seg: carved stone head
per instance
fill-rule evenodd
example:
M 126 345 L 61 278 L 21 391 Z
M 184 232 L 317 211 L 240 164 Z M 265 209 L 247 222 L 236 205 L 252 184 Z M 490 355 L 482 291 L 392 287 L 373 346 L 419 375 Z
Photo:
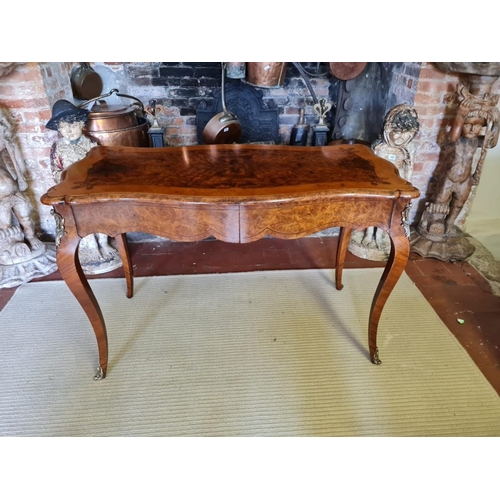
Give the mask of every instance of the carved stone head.
M 471 139 L 481 136 L 485 136 L 485 143 L 484 147 L 491 148 L 497 144 L 499 132 L 499 111 L 497 107 L 500 96 L 497 94 L 486 94 L 483 96 L 477 96 L 470 93 L 464 85 L 459 83 L 457 92 L 460 105 L 450 133 L 450 139 L 455 142 L 461 136 L 467 139 Z

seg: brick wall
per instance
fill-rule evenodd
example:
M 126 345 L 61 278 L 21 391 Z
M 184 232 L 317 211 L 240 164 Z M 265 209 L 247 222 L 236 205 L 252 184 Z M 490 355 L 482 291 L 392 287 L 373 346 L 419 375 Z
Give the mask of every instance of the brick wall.
M 196 110 L 202 101 L 209 103 L 213 98 L 215 92 L 221 89 L 221 67 L 219 62 L 191 63 L 174 62 L 152 63 L 133 63 L 95 63 L 95 69 L 109 77 L 108 88 L 112 88 L 114 84 L 123 93 L 135 96 L 146 104 L 154 97 L 165 109 L 165 116 L 160 120 L 160 124 L 166 127 L 165 142 L 167 146 L 191 145 L 197 144 L 196 133 Z M 262 88 L 264 105 L 277 108 L 280 117 L 279 122 L 280 141 L 285 145 L 288 141 L 291 129 L 299 120 L 299 108 L 305 107 L 305 123 L 316 123 L 312 97 L 302 78 L 296 69 L 289 63 L 283 88 Z M 311 84 L 318 98 L 328 97 L 329 79 L 325 78 L 311 78 Z
M 455 117 L 458 104 L 456 93 L 457 86 L 460 80 L 457 74 L 441 72 L 430 63 L 423 63 L 420 72 L 417 91 L 415 98 L 414 106 L 419 116 L 420 132 L 415 140 L 416 150 L 416 158 L 412 182 L 421 192 L 421 197 L 412 212 L 412 220 L 416 219 L 418 221 L 423 210 L 426 198 L 431 198 L 436 185 L 436 168 L 440 163 L 440 153 Z M 472 206 L 476 191 L 474 186 L 471 194 L 456 222 L 457 226 L 463 229 L 468 214 Z M 492 92 L 500 93 L 500 81 L 497 81 Z
M 426 195 L 431 195 L 435 182 L 433 175 L 440 156 L 440 151 L 455 115 L 458 103 L 455 94 L 459 80 L 456 75 L 441 72 L 429 63 L 422 63 L 414 105 L 419 117 L 420 131 L 415 139 L 416 155 L 412 183 L 421 191 L 421 196 L 418 202 L 414 204 L 413 211 L 414 217 L 419 216 L 423 212 Z
M 402 64 L 402 65 L 394 76 L 390 89 L 389 88 L 390 93 L 393 97 L 388 107 L 391 108 L 398 104 L 407 104 L 412 105 L 414 102 L 420 76 L 421 67 L 422 63 L 418 62 L 407 62 Z
M 50 207 L 41 204 L 39 200 L 41 195 L 54 184 L 49 163 L 50 147 L 57 137 L 57 133 L 46 129 L 44 124 L 51 118 L 51 109 L 54 102 L 59 99 L 65 99 L 72 100 L 72 96 L 69 73 L 73 63 L 26 63 L 17 66 L 8 74 L 0 78 L 0 106 L 10 112 L 11 121 L 15 128 L 15 134 L 24 160 L 25 176 L 29 186 L 26 192 L 32 203 L 33 209 L 32 217 L 41 233 L 46 233 L 50 236 L 55 235 L 55 225 L 54 220 L 50 213 Z
M 39 203 L 39 198 L 53 183 L 49 165 L 49 149 L 58 134 L 43 127 L 50 117 L 52 104 L 59 98 L 73 100 L 69 78 L 71 70 L 77 63 L 27 63 L 18 66 L 9 74 L 0 78 L 0 106 L 8 109 L 17 128 L 17 135 L 25 161 L 29 191 L 35 209 L 34 218 L 41 233 L 54 236 L 54 223 L 49 213 L 51 209 Z M 123 93 L 138 97 L 145 105 L 154 97 L 166 109 L 161 124 L 166 127 L 166 146 L 196 145 L 196 110 L 202 100 L 209 102 L 220 88 L 221 72 L 219 63 L 153 63 L 129 62 L 106 63 L 92 63 L 103 79 L 103 93 L 117 87 Z M 424 206 L 425 197 L 432 192 L 434 181 L 433 175 L 439 160 L 440 149 L 455 113 L 457 105 L 455 94 L 458 76 L 440 72 L 429 63 L 404 63 L 392 83 L 390 93 L 395 103 L 413 104 L 418 112 L 421 127 L 415 142 L 417 152 L 413 181 L 423 195 L 414 205 L 411 217 L 412 222 L 418 221 Z M 287 144 L 292 126 L 298 121 L 299 108 L 305 107 L 306 123 L 316 123 L 312 97 L 297 70 L 290 63 L 283 88 L 261 88 L 264 102 L 279 109 L 280 143 Z M 332 79 L 328 75 L 310 79 L 318 98 L 325 97 L 331 102 Z M 458 222 L 463 223 L 466 212 Z

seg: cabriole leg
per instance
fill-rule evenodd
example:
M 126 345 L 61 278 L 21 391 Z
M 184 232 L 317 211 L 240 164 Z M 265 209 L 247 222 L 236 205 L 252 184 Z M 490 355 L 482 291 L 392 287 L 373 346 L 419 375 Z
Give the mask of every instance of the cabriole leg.
M 342 277 L 345 259 L 346 254 L 352 231 L 352 228 L 341 227 L 340 230 L 337 251 L 336 260 L 335 277 L 335 281 L 337 290 L 342 290 L 343 286 L 342 281 Z
M 53 211 L 57 224 L 56 234 L 57 256 L 57 262 L 59 270 L 65 282 L 85 312 L 90 321 L 95 333 L 99 354 L 99 363 L 97 379 L 105 378 L 108 364 L 108 344 L 106 328 L 100 307 L 81 267 L 78 256 L 78 249 L 81 239 L 77 232 L 71 208 L 67 205 L 57 206 L 57 212 Z
M 378 353 L 377 342 L 377 333 L 380 317 L 384 306 L 389 296 L 404 270 L 409 256 L 410 248 L 410 244 L 408 239 L 402 226 L 397 226 L 388 231 L 391 241 L 391 250 L 389 258 L 374 296 L 371 308 L 369 322 L 369 349 L 371 362 L 375 364 L 381 364 Z
M 115 236 L 115 239 L 117 246 L 123 265 L 127 288 L 127 292 L 126 296 L 129 298 L 133 298 L 133 270 L 132 266 L 125 233 Z

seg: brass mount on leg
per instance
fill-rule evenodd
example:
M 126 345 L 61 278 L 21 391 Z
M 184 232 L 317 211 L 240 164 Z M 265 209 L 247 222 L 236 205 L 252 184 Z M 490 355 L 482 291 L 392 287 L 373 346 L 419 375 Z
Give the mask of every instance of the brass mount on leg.
M 96 375 L 94 376 L 94 380 L 99 381 L 97 380 L 102 380 L 104 377 L 104 372 L 101 366 L 99 365 L 97 369 Z

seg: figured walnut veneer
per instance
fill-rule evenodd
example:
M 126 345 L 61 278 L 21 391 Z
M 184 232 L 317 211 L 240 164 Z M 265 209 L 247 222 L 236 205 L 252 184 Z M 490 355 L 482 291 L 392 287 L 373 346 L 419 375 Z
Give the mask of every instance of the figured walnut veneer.
M 408 228 L 403 215 L 411 199 L 419 196 L 418 190 L 400 177 L 393 164 L 374 155 L 369 148 L 361 145 L 341 145 L 321 147 L 302 147 L 255 145 L 212 145 L 173 148 L 150 148 L 98 147 L 93 149 L 85 159 L 70 166 L 64 173 L 62 181 L 42 196 L 42 202 L 53 207 L 56 214 L 65 220 L 56 258 L 61 274 L 89 317 L 97 338 L 100 362 L 100 379 L 106 375 L 108 356 L 107 334 L 101 311 L 78 262 L 78 245 L 81 238 L 96 232 L 115 237 L 123 261 L 129 298 L 133 293 L 132 268 L 125 238 L 127 232 L 146 232 L 181 241 L 196 241 L 212 236 L 224 241 L 238 243 L 249 242 L 268 236 L 283 238 L 297 238 L 332 227 L 341 226 L 337 255 L 336 288 L 342 289 L 342 270 L 351 230 L 374 225 L 388 232 L 392 243 L 392 251 L 372 304 L 369 327 L 369 345 L 371 362 L 379 363 L 376 339 L 378 323 L 383 306 L 404 269 L 409 253 L 409 243 L 405 232 Z

